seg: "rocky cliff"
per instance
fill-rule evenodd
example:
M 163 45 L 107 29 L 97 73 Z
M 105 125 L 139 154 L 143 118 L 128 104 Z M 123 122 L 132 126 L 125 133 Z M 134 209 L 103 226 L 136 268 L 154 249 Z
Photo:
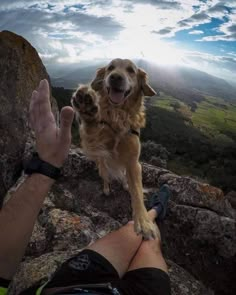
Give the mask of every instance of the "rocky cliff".
M 147 199 L 162 183 L 168 183 L 173 193 L 173 197 L 170 203 L 167 217 L 161 227 L 163 242 L 163 250 L 168 261 L 173 295 L 231 295 L 236 294 L 235 278 L 236 252 L 236 213 L 231 204 L 220 189 L 199 182 L 188 177 L 181 177 L 165 169 L 143 163 L 143 182 Z M 11 286 L 11 294 L 17 294 L 22 290 L 39 281 L 45 281 L 59 266 L 66 259 L 100 237 L 124 224 L 131 218 L 130 199 L 128 194 L 118 183 L 114 183 L 109 197 L 102 195 L 102 183 L 94 164 L 86 159 L 77 147 L 73 147 L 63 170 L 63 175 L 49 192 L 34 228 L 33 233 L 24 258 L 17 274 Z M 30 93 L 46 72 L 37 56 L 34 63 L 23 62 L 25 58 L 18 55 L 15 62 L 13 53 L 8 58 L 0 59 L 0 66 L 8 79 L 4 78 L 5 84 L 1 81 L 0 88 L 0 99 L 5 113 L 0 108 L 0 166 L 0 180 L 4 185 L 2 196 L 14 182 L 21 171 L 22 160 L 28 158 L 34 148 L 32 138 L 27 141 L 28 136 L 27 113 Z M 5 48 L 14 48 L 15 52 L 23 52 L 26 45 L 28 52 L 36 53 L 25 40 L 7 31 L 0 34 L 0 39 Z M 25 179 L 22 175 L 7 193 L 8 199 L 18 185 Z M 14 64 L 14 74 L 8 64 Z M 2 46 L 0 46 L 0 58 L 2 56 Z M 22 75 L 15 76 L 15 70 Z M 33 79 L 33 75 L 38 75 L 37 79 Z M 17 78 L 13 79 L 10 73 Z M 10 128 L 8 133 L 5 128 Z
M 44 78 L 50 79 L 45 68 L 36 50 L 23 38 L 11 32 L 3 31 L 0 34 L 0 71 L 1 75 L 0 84 L 0 164 L 0 209 L 3 198 L 6 192 L 9 188 L 16 180 L 19 175 L 21 168 L 21 161 L 26 141 L 29 134 L 28 117 L 28 111 L 30 97 L 32 92 L 37 86 L 40 80 Z
M 235 294 L 234 276 L 236 259 L 235 211 L 225 197 L 220 189 L 196 181 L 187 177 L 181 177 L 167 170 L 143 163 L 143 181 L 147 199 L 162 183 L 168 183 L 173 193 L 167 217 L 161 228 L 163 239 L 163 250 L 168 260 L 173 295 L 200 295 L 214 294 L 225 295 Z M 117 183 L 113 183 L 111 195 L 107 197 L 102 192 L 102 183 L 94 164 L 88 161 L 79 150 L 74 148 L 71 152 L 63 170 L 63 176 L 53 187 L 49 194 L 39 215 L 25 258 L 13 283 L 13 294 L 40 280 L 45 281 L 64 260 L 98 238 L 126 223 L 131 218 L 130 201 L 128 193 Z M 31 154 L 33 146 L 29 145 L 25 154 L 26 158 Z M 24 175 L 19 181 L 23 181 Z M 12 188 L 11 193 L 16 188 Z

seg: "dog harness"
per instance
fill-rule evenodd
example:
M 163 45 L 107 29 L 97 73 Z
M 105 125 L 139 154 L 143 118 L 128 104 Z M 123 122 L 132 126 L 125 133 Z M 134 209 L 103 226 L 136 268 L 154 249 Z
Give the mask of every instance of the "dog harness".
M 99 123 L 103 125 L 105 125 L 109 127 L 114 133 L 118 133 L 117 132 L 107 121 L 103 120 L 102 119 Z M 136 130 L 132 128 L 131 127 L 128 131 L 128 134 L 133 134 L 139 137 L 140 135 L 140 133 Z

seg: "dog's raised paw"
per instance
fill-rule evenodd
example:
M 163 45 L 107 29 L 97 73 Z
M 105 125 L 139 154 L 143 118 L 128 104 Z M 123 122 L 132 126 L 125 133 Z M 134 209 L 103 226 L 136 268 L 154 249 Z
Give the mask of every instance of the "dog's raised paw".
M 74 107 L 75 111 L 79 112 L 80 117 L 84 118 L 85 119 L 93 118 L 98 112 L 98 100 L 97 95 L 94 90 L 87 86 L 82 86 L 77 89 L 77 90 L 72 97 L 72 106 Z

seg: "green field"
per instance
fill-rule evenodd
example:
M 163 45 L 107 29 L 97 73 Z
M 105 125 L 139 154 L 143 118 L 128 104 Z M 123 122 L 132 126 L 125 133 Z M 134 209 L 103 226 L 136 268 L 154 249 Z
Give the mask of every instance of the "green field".
M 218 137 L 223 135 L 229 139 L 236 139 L 236 104 L 229 103 L 219 98 L 207 97 L 206 100 L 200 103 L 195 113 L 193 113 L 192 120 L 194 125 L 200 129 L 204 132 L 208 132 L 212 136 Z
M 157 143 L 161 143 L 170 153 L 170 157 L 168 161 L 168 168 L 180 175 L 187 175 L 192 176 L 220 187 L 226 191 L 236 190 L 236 103 L 229 102 L 220 98 L 207 96 L 204 100 L 198 103 L 194 102 L 188 105 L 171 96 L 161 92 L 160 95 L 153 97 L 147 101 L 147 125 L 142 134 L 143 141 L 151 140 Z
M 165 94 L 161 91 L 160 96 L 156 96 L 151 99 L 150 102 L 153 106 L 159 107 L 169 111 L 176 112 L 180 114 L 185 118 L 187 122 L 191 121 L 192 125 L 198 129 L 203 133 L 213 139 L 220 140 L 227 142 L 231 142 L 232 140 L 236 141 L 236 101 L 235 104 L 226 101 L 220 98 L 212 97 L 208 96 L 205 101 L 196 104 L 197 106 L 195 112 L 191 112 L 191 107 L 171 96 Z

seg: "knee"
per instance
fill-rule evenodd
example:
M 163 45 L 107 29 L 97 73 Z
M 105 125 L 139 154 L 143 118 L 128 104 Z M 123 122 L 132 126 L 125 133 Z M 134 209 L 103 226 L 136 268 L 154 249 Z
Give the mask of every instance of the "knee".
M 143 254 L 152 252 L 153 253 L 158 254 L 156 255 L 161 254 L 161 242 L 160 238 L 156 238 L 155 240 L 147 240 L 142 242 L 140 246 L 139 251 L 143 252 Z

